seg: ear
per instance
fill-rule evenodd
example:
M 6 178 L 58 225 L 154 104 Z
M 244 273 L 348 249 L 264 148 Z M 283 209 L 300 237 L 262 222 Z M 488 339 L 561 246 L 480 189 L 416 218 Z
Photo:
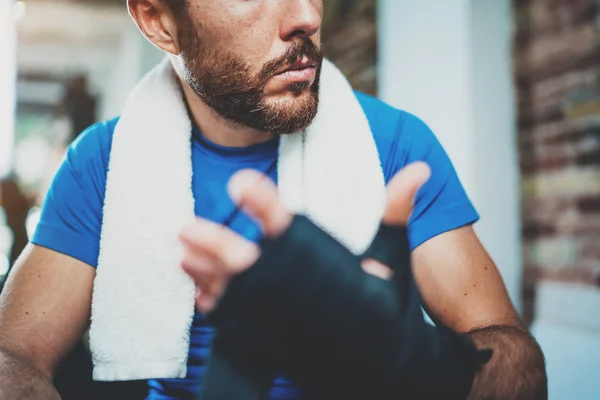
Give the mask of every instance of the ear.
M 129 13 L 140 30 L 148 40 L 160 49 L 166 52 L 174 55 L 178 55 L 179 51 L 177 39 L 177 22 L 175 17 L 169 8 L 163 0 L 128 0 L 127 3 Z

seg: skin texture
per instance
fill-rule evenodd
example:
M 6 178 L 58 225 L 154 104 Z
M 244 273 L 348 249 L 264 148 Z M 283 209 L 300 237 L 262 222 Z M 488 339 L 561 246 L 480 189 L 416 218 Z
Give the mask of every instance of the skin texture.
M 429 312 L 434 320 L 441 320 L 457 331 L 468 333 L 479 348 L 492 348 L 495 355 L 476 377 L 469 399 L 547 399 L 547 384 L 543 357 L 536 342 L 521 325 L 511 304 L 498 272 L 469 226 L 443 234 L 427 242 L 413 253 L 415 277 Z M 224 291 L 230 278 L 253 264 L 259 256 L 259 247 L 226 228 L 203 219 L 198 220 L 183 229 L 179 238 L 188 250 L 181 267 L 198 282 L 197 308 L 204 312 L 212 311 Z M 230 196 L 251 216 L 260 223 L 266 236 L 277 236 L 289 226 L 292 217 L 279 201 L 275 184 L 255 171 L 241 171 L 232 178 L 229 187 Z M 405 224 L 410 215 L 412 203 L 418 190 L 429 177 L 429 168 L 422 163 L 415 163 L 406 167 L 392 179 L 387 188 L 387 204 L 382 221 L 391 224 Z M 363 269 L 382 278 L 390 277 L 392 273 L 389 268 L 373 260 L 363 260 Z
M 54 372 L 61 359 L 67 355 L 81 337 L 89 322 L 92 288 L 95 270 L 89 266 L 75 259 L 42 247 L 28 246 L 16 264 L 0 297 L 0 398 L 9 400 L 16 399 L 57 399 L 58 395 L 51 385 Z
M 245 73 L 253 89 L 259 88 L 261 104 L 281 118 L 301 113 L 306 124 L 311 114 L 302 113 L 315 98 L 314 86 L 319 74 L 312 74 L 304 85 L 281 78 L 256 79 L 270 62 L 278 62 L 293 55 L 310 53 L 307 40 L 319 49 L 322 0 L 191 0 L 184 19 L 162 0 L 128 0 L 129 12 L 142 33 L 155 45 L 169 54 L 179 78 L 193 120 L 207 138 L 220 145 L 240 147 L 262 142 L 288 129 L 262 129 L 258 122 L 251 126 L 242 124 L 230 115 L 220 115 L 201 87 L 206 83 L 198 68 L 201 61 L 192 59 L 194 54 L 211 54 L 203 61 L 226 59 L 227 53 L 245 65 L 233 75 L 237 78 Z M 413 262 L 416 279 L 432 317 L 443 321 L 456 330 L 469 333 L 477 344 L 495 349 L 494 358 L 477 377 L 471 399 L 547 399 L 543 356 L 536 343 L 522 326 L 511 304 L 497 270 L 470 226 L 436 236 L 413 251 Z M 19 260 L 0 299 L 0 399 L 54 399 L 59 398 L 50 383 L 57 365 L 77 343 L 89 321 L 94 269 L 70 257 L 41 247 L 29 246 Z M 203 310 L 210 309 L 226 287 L 228 279 L 251 265 L 259 255 L 257 247 L 224 228 L 201 219 L 181 231 L 181 239 L 188 251 L 181 265 L 198 283 L 197 307 Z M 259 178 L 255 173 L 242 171 L 230 183 L 231 196 L 251 215 L 258 220 L 267 234 L 276 235 L 284 230 L 291 218 L 279 204 L 273 184 L 266 180 L 250 187 Z M 407 169 L 394 178 L 388 188 L 388 206 L 385 218 L 408 218 L 414 194 L 429 174 L 427 167 L 418 164 Z M 389 276 L 390 272 L 383 266 L 367 260 L 363 266 L 372 273 Z M 296 131 L 301 128 L 302 121 L 293 124 Z M 221 87 L 226 95 L 232 94 Z
M 311 59 L 320 65 L 320 28 L 323 6 L 320 0 L 299 0 L 291 1 L 269 0 L 250 1 L 232 0 L 215 1 L 207 0 L 191 0 L 183 13 L 178 8 L 173 16 L 173 10 L 159 0 L 129 0 L 129 10 L 141 31 L 159 48 L 172 55 L 172 62 L 180 78 L 194 121 L 208 139 L 219 144 L 231 146 L 245 146 L 267 140 L 274 134 L 291 133 L 305 129 L 316 113 L 319 70 L 307 80 L 292 82 L 272 74 L 301 59 Z

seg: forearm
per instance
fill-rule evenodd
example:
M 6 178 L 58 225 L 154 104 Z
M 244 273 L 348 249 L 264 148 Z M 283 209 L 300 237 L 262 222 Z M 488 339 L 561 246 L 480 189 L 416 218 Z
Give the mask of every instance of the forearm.
M 51 378 L 40 371 L 25 359 L 15 354 L 6 351 L 0 350 L 0 399 L 7 400 L 60 400 L 60 397 L 52 385 Z
M 468 400 L 546 400 L 548 396 L 544 357 L 539 346 L 533 337 L 525 329 L 515 326 L 493 326 L 469 332 L 469 335 L 479 348 L 491 348 L 494 352 L 491 359 L 476 376 L 470 395 Z

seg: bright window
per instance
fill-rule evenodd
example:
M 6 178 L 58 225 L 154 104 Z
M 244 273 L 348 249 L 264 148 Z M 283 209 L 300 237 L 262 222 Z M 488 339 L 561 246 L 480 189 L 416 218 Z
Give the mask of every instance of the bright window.
M 17 11 L 22 10 L 24 3 L 20 2 L 16 3 L 12 0 L 4 0 L 0 2 L 0 122 L 0 177 L 5 176 L 10 170 L 13 157 L 14 135 L 15 105 L 16 101 L 15 94 L 16 70 L 16 49 L 15 45 L 16 41 L 15 27 L 16 19 L 18 15 Z

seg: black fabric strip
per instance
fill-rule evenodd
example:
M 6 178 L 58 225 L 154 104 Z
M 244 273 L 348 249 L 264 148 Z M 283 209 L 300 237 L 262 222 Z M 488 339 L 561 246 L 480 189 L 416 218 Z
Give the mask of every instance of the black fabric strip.
M 365 273 L 360 266 L 361 258 L 353 255 L 342 245 L 304 217 L 296 216 L 288 230 L 278 238 L 264 240 L 261 244 L 262 254 L 257 263 L 233 279 L 214 312 L 208 316 L 225 348 L 237 357 L 252 361 L 247 374 L 269 375 L 272 370 L 283 372 L 302 389 L 320 399 L 367 399 L 429 398 L 464 399 L 468 396 L 474 375 L 480 366 L 481 355 L 469 339 L 443 326 L 432 327 L 423 320 L 420 295 L 411 273 L 409 260 L 401 250 L 395 256 L 386 254 L 385 247 L 396 242 L 395 251 L 407 247 L 405 229 L 379 229 L 387 244 L 374 246 L 382 260 L 393 260 L 394 279 L 387 281 Z M 241 375 L 240 386 L 246 385 L 253 375 Z M 263 387 L 264 383 L 257 379 L 255 388 Z M 234 397 L 244 400 L 254 397 Z M 217 398 L 200 397 L 205 400 Z M 248 396 L 255 392 L 248 390 Z

